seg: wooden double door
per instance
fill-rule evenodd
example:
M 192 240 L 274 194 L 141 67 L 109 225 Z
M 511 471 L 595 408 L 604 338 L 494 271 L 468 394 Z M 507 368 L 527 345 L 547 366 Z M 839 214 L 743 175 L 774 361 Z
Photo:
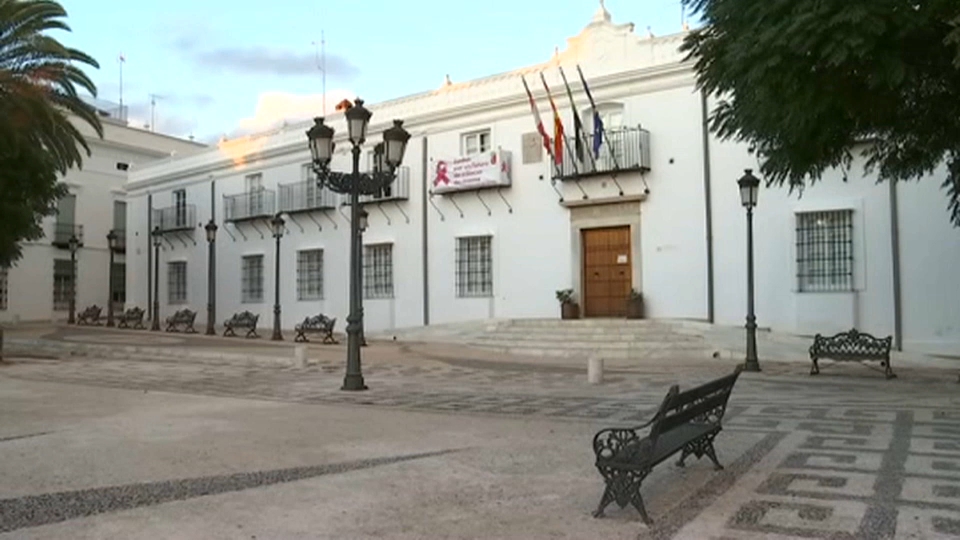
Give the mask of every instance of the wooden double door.
M 585 317 L 625 317 L 627 309 L 627 302 L 632 285 L 632 269 L 630 227 L 625 226 L 590 229 L 583 229 L 581 241 L 583 264 L 583 308 Z

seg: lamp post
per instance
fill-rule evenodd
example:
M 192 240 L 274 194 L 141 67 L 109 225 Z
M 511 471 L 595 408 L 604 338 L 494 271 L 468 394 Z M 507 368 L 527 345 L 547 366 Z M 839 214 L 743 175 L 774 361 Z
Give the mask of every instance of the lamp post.
M 362 304 L 363 292 L 363 234 L 367 228 L 368 224 L 368 213 L 364 208 L 360 208 L 359 221 L 359 233 L 357 237 L 357 246 L 360 271 L 358 272 L 355 286 L 357 290 L 357 294 L 361 299 L 359 311 L 360 311 L 360 321 L 359 338 L 361 346 L 367 346 L 364 329 L 363 318 L 364 309 Z M 378 159 L 381 156 L 377 154 Z M 375 170 L 382 170 L 378 168 Z
M 216 262 L 215 251 L 215 246 L 216 234 L 218 227 L 212 218 L 211 218 L 204 228 L 206 233 L 206 238 L 208 242 L 208 291 L 206 335 L 216 335 L 215 326 L 215 307 L 216 303 L 215 278 L 216 274 L 215 267 Z
M 744 367 L 745 371 L 757 372 L 761 371 L 757 355 L 756 332 L 757 327 L 754 309 L 754 267 L 753 244 L 753 209 L 757 203 L 760 180 L 752 174 L 752 169 L 745 169 L 745 173 L 738 181 L 742 205 L 747 209 L 747 290 L 746 343 L 746 357 Z
M 160 331 L 159 316 L 159 298 L 158 300 L 159 289 L 158 285 L 159 281 L 159 251 L 161 244 L 161 234 L 160 227 L 156 226 L 152 232 L 154 251 L 154 265 L 153 310 L 151 327 L 151 331 Z
M 114 327 L 114 304 L 113 300 L 114 282 L 115 277 L 114 272 L 114 255 L 118 245 L 119 237 L 115 230 L 111 229 L 107 235 L 109 251 L 108 290 L 107 319 L 106 327 Z
M 274 315 L 272 340 L 277 341 L 283 341 L 280 318 L 281 313 L 280 298 L 280 247 L 281 239 L 283 235 L 285 222 L 278 212 L 270 222 L 273 230 L 273 235 L 276 240 L 275 259 L 275 299 L 273 311 Z
M 334 129 L 324 124 L 323 117 L 315 118 L 315 124 L 307 133 L 312 162 L 319 188 L 326 187 L 332 191 L 350 195 L 351 216 L 350 269 L 350 312 L 347 318 L 347 364 L 342 390 L 366 390 L 361 368 L 362 292 L 357 287 L 361 279 L 360 227 L 361 211 L 358 200 L 361 195 L 375 194 L 394 181 L 396 169 L 402 161 L 410 135 L 402 126 L 402 120 L 393 120 L 393 126 L 384 131 L 384 159 L 388 170 L 375 170 L 370 173 L 360 173 L 359 168 L 362 146 L 366 139 L 366 132 L 372 113 L 363 106 L 363 102 L 359 97 L 345 113 L 348 129 L 348 137 L 352 147 L 352 173 L 332 172 L 329 167 L 334 149 Z
M 71 257 L 71 274 L 70 287 L 68 324 L 75 324 L 76 298 L 76 283 L 77 279 L 76 264 L 76 255 L 79 245 L 79 240 L 75 234 L 72 234 L 68 241 L 68 245 Z

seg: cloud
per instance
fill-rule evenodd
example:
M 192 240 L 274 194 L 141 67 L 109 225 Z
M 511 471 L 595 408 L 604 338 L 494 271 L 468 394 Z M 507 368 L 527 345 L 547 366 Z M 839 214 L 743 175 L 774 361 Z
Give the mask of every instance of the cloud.
M 195 116 L 188 116 L 177 112 L 163 106 L 163 101 L 158 101 L 155 112 L 151 111 L 151 105 L 149 101 L 138 101 L 128 104 L 128 122 L 130 126 L 145 129 L 150 129 L 152 116 L 156 118 L 156 124 L 152 130 L 156 132 L 179 137 L 186 137 L 192 134 L 197 127 L 198 123 Z
M 286 123 L 293 123 L 302 121 L 322 115 L 324 94 L 314 94 L 300 95 L 277 91 L 261 93 L 258 98 L 256 107 L 252 116 L 239 120 L 236 129 L 227 136 L 234 137 L 275 129 Z M 326 93 L 326 108 L 327 114 L 332 113 L 337 103 L 344 99 L 354 99 L 355 93 L 344 89 L 336 89 Z

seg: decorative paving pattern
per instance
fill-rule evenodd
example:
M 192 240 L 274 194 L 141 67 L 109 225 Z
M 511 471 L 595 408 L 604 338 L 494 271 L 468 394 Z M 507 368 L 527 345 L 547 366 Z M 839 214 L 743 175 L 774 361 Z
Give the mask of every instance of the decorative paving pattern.
M 174 337 L 138 334 L 134 335 L 112 334 L 91 334 L 80 333 L 76 334 L 68 334 L 60 335 L 59 339 L 70 342 L 103 344 L 120 345 L 138 345 L 142 346 L 157 345 L 175 345 L 185 343 L 185 339 Z

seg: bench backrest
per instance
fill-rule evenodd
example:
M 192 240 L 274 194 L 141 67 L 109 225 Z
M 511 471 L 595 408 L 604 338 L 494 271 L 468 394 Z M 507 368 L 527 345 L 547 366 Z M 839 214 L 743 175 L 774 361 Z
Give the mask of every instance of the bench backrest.
M 718 423 L 722 417 L 734 385 L 742 370 L 742 365 L 738 365 L 733 373 L 682 392 L 679 391 L 679 387 L 675 385 L 671 388 L 663 402 L 655 420 L 651 426 L 650 435 L 651 442 L 655 444 L 657 438 L 661 435 L 688 423 Z
M 855 329 L 849 331 L 840 333 L 828 337 L 820 334 L 816 334 L 812 348 L 814 352 L 827 352 L 841 356 L 880 355 L 888 354 L 892 345 L 892 335 L 884 338 L 878 338 L 868 333 L 861 332 Z

